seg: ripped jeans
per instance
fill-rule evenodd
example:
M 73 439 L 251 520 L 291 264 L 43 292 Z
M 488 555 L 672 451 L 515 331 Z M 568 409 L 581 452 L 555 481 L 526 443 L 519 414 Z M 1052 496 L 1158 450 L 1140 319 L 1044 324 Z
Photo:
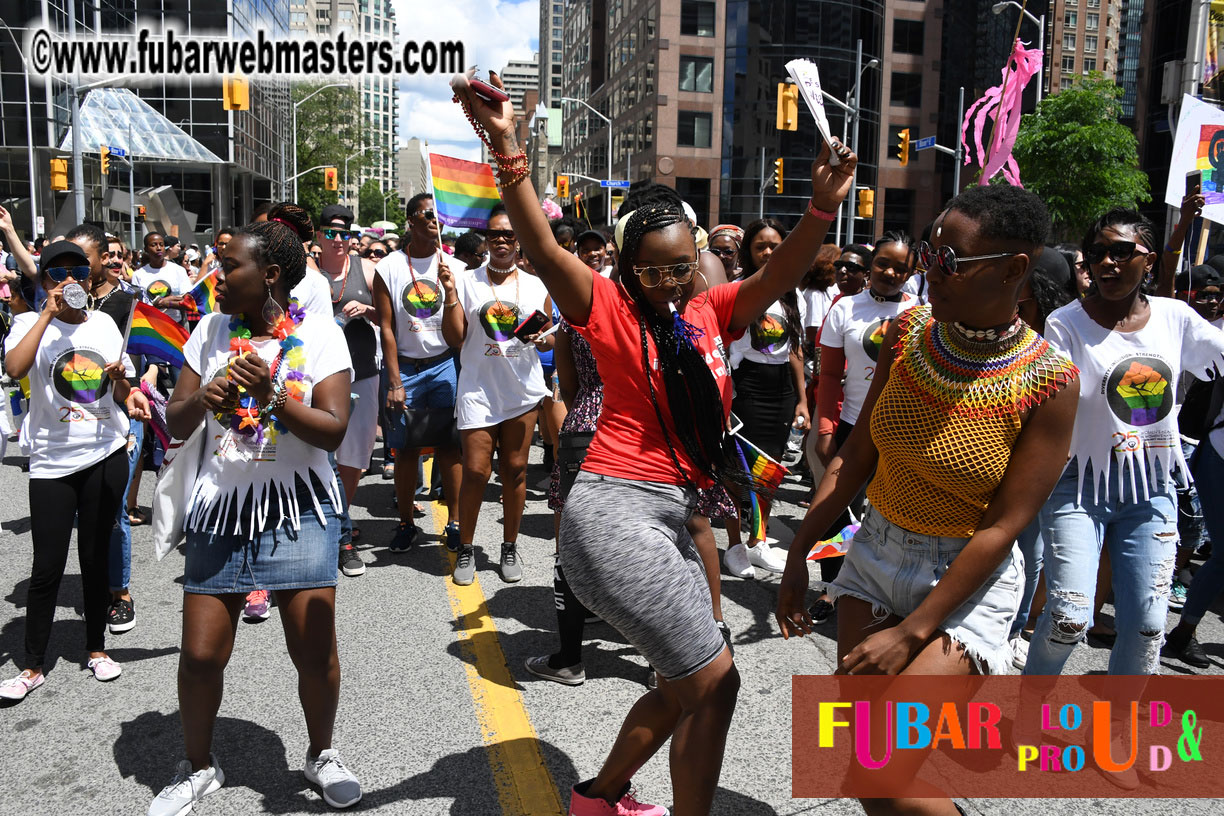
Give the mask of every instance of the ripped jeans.
M 1084 494 L 1077 503 L 1077 468 L 1073 459 L 1040 513 L 1045 542 L 1044 565 L 1047 601 L 1033 634 L 1024 675 L 1060 675 L 1076 644 L 1083 641 L 1093 622 L 1094 594 L 1102 544 L 1108 545 L 1111 562 L 1117 637 L 1111 652 L 1108 671 L 1112 675 L 1151 675 L 1159 672 L 1159 650 L 1163 644 L 1174 558 L 1178 542 L 1176 497 L 1172 483 L 1153 486 L 1150 500 L 1122 500 L 1117 470 L 1110 476 L 1109 499 L 1093 500 L 1091 483 L 1086 483 Z

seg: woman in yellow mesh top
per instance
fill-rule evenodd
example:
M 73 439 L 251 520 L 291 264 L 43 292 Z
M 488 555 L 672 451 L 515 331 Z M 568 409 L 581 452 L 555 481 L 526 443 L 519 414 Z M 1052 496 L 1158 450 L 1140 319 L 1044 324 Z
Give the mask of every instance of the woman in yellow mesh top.
M 863 412 L 871 421 L 860 422 L 828 468 L 790 551 L 776 613 L 784 636 L 809 633 L 812 623 L 804 609 L 808 578 L 805 555 L 870 476 L 869 508 L 831 592 L 839 600 L 838 674 L 943 674 L 1002 673 L 1008 663 L 1007 634 L 1020 602 L 1022 575 L 1015 537 L 1032 520 L 1057 482 L 1069 449 L 1079 385 L 1076 367 L 1017 316 L 1017 303 L 1033 257 L 1041 248 L 1050 227 L 1046 208 L 1034 194 L 1007 185 L 972 188 L 954 199 L 934 224 L 931 242 L 919 245 L 919 265 L 927 269 L 930 303 L 905 312 L 890 328 Z M 934 802 L 911 812 L 954 813 L 950 802 Z

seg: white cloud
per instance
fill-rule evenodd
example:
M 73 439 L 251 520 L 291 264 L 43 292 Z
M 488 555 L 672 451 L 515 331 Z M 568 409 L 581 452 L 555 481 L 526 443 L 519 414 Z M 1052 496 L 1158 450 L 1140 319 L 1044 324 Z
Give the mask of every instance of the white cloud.
M 479 66 L 482 77 L 488 69 L 499 70 L 512 59 L 528 59 L 538 50 L 539 10 L 538 0 L 515 3 L 504 0 L 392 0 L 400 41 L 457 40 L 463 43 L 467 66 Z M 431 151 L 479 161 L 480 145 L 460 106 L 451 102 L 450 75 L 417 75 L 399 78 L 399 136 L 401 143 L 413 137 L 429 141 Z

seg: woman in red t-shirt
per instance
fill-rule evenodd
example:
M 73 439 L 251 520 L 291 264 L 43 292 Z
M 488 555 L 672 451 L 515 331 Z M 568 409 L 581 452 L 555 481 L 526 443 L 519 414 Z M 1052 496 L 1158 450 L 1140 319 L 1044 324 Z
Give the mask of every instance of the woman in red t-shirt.
M 685 522 L 695 509 L 697 489 L 725 480 L 749 484 L 724 433 L 733 390 L 724 349 L 806 274 L 850 185 L 857 158 L 844 146 L 835 143 L 840 161 L 833 167 L 826 146 L 812 168 L 812 200 L 793 231 L 756 275 L 693 295 L 699 260 L 693 225 L 678 206 L 652 204 L 622 215 L 623 241 L 618 260 L 619 284 L 602 277 L 555 243 L 528 176 L 527 158 L 516 143 L 513 106 L 483 101 L 464 84 L 455 92 L 498 161 L 502 195 L 518 238 L 564 317 L 590 344 L 604 382 L 604 405 L 595 435 L 564 509 L 560 535 L 560 562 L 575 594 L 586 607 L 619 630 L 647 659 L 659 675 L 658 689 L 647 693 L 633 706 L 599 775 L 573 788 L 569 813 L 578 816 L 612 813 L 663 816 L 665 808 L 637 803 L 628 793 L 631 776 L 671 737 L 675 816 L 709 813 L 739 686 L 739 677 L 711 613 L 708 584 Z

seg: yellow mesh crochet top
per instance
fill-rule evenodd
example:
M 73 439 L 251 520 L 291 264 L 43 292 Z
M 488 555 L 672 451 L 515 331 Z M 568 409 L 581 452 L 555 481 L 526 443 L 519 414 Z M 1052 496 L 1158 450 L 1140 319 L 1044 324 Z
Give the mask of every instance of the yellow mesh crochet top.
M 892 523 L 915 533 L 966 538 L 972 536 L 1007 470 L 1013 445 L 1021 429 L 1020 412 L 1039 404 L 1078 372 L 1072 362 L 1026 325 L 1005 341 L 970 341 L 946 324 L 932 320 L 929 305 L 908 310 L 898 320 L 900 335 L 888 381 L 871 415 L 870 430 L 879 455 L 878 469 L 867 491 L 868 500 Z

